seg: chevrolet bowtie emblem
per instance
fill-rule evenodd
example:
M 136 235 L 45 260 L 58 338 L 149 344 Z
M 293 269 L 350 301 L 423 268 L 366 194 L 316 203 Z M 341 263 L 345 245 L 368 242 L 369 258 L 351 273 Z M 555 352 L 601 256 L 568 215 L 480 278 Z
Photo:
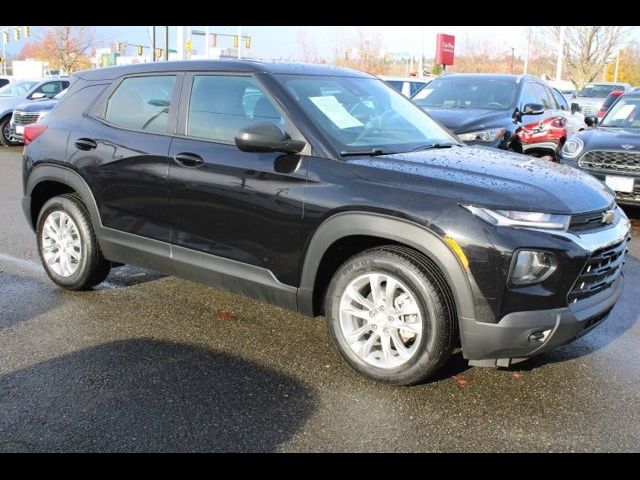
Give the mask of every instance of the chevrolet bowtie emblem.
M 608 210 L 604 212 L 603 211 L 601 223 L 605 224 L 612 224 L 614 220 L 615 215 L 613 210 Z
M 623 144 L 622 146 L 621 144 L 621 147 L 627 150 L 634 148 L 634 145 Z

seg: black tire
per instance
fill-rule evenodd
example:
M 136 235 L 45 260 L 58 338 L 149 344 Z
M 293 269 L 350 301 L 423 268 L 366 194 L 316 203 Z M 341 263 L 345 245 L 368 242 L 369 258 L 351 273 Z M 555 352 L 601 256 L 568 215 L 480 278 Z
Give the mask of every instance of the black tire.
M 400 385 L 409 385 L 421 382 L 431 375 L 449 360 L 456 344 L 458 335 L 455 307 L 443 275 L 431 261 L 413 250 L 403 246 L 384 246 L 365 251 L 350 258 L 338 268 L 327 289 L 325 300 L 325 316 L 330 337 L 337 350 L 354 369 L 364 375 L 378 381 Z M 422 316 L 423 334 L 415 353 L 406 363 L 395 368 L 380 368 L 364 361 L 351 348 L 345 339 L 340 326 L 339 314 L 340 302 L 343 293 L 351 281 L 363 274 L 374 271 L 378 271 L 395 277 L 400 280 L 411 290 L 415 297 Z
M 53 282 L 62 288 L 75 291 L 88 289 L 100 283 L 108 276 L 111 266 L 110 262 L 103 257 L 93 229 L 88 211 L 80 199 L 76 194 L 67 194 L 54 197 L 45 203 L 38 215 L 37 226 L 36 230 L 39 256 L 46 272 Z M 82 253 L 76 271 L 70 276 L 62 276 L 52 270 L 45 260 L 43 254 L 43 231 L 45 220 L 53 211 L 62 211 L 71 217 L 78 229 L 82 249 Z
M 8 130 L 10 122 L 10 116 L 7 116 L 0 121 L 0 143 L 5 146 L 17 146 L 21 144 L 21 142 L 16 142 L 9 140 L 8 135 Z

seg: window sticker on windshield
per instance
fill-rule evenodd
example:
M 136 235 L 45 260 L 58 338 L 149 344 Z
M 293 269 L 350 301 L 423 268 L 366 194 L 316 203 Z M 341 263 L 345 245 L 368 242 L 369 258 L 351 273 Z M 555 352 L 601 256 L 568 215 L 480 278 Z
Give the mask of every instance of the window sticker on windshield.
M 309 98 L 322 112 L 326 116 L 339 128 L 342 129 L 363 126 L 363 123 L 361 122 L 347 111 L 335 96 L 331 96 L 309 97 Z
M 635 104 L 629 104 L 624 106 L 617 111 L 616 110 L 615 114 L 612 119 L 613 120 L 627 119 L 636 106 Z

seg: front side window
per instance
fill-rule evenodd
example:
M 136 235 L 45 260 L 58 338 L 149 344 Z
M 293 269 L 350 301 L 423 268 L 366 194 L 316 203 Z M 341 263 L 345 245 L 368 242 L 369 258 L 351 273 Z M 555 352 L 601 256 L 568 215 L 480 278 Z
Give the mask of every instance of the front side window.
M 563 110 L 569 110 L 569 107 L 568 103 L 563 95 L 558 90 L 554 89 L 553 88 L 553 93 L 558 104 L 560 109 Z
M 397 91 L 380 80 L 371 78 L 344 77 L 334 76 L 277 75 L 305 111 L 333 142 L 341 152 L 349 153 L 362 150 L 381 149 L 386 153 L 406 151 L 438 143 L 458 143 L 455 139 L 436 123 L 422 110 Z
M 30 89 L 34 87 L 38 83 L 34 81 L 22 81 L 20 82 L 10 83 L 1 88 L 0 89 L 0 97 L 12 97 L 26 95 Z
M 175 76 L 164 75 L 166 76 L 131 77 L 123 80 L 108 100 L 104 117 L 106 121 L 124 128 L 159 133 L 166 133 L 173 88 L 176 80 Z
M 186 135 L 212 140 L 225 143 L 233 143 L 237 130 L 259 122 L 273 122 L 284 131 L 285 119 L 274 103 L 261 87 L 256 80 L 248 76 L 216 75 L 198 75 L 194 77 L 191 96 L 189 104 Z
M 606 127 L 633 128 L 640 128 L 640 97 L 636 96 L 634 97 L 621 97 L 609 110 L 601 122 L 601 126 Z
M 510 80 L 476 77 L 451 77 L 445 76 L 434 80 L 416 94 L 413 101 L 422 107 L 482 109 L 491 110 L 501 110 L 510 109 L 514 103 L 516 92 L 516 83 Z

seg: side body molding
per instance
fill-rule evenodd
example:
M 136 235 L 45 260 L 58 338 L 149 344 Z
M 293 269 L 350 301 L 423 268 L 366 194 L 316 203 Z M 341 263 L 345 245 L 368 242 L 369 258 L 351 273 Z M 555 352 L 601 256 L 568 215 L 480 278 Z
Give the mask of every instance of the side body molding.
M 105 258 L 113 262 L 131 264 L 159 271 L 216 287 L 225 290 L 261 300 L 292 310 L 296 310 L 297 287 L 280 283 L 270 270 L 202 252 L 191 250 L 160 241 L 103 226 L 95 199 L 90 188 L 81 175 L 69 168 L 52 164 L 42 164 L 33 168 L 26 182 L 23 200 L 23 209 L 28 220 L 31 224 L 31 199 L 32 193 L 37 184 L 44 181 L 55 181 L 69 186 L 79 194 L 90 215 L 99 245 Z
M 467 275 L 453 253 L 437 235 L 417 223 L 382 214 L 367 212 L 343 212 L 335 215 L 327 219 L 318 227 L 309 244 L 305 258 L 301 276 L 301 282 L 298 294 L 298 308 L 304 315 L 313 315 L 313 294 L 317 271 L 324 254 L 331 245 L 342 238 L 357 235 L 379 237 L 403 243 L 416 249 L 428 257 L 440 268 L 452 290 L 460 325 L 462 325 L 461 318 L 475 320 L 475 312 L 472 292 Z

